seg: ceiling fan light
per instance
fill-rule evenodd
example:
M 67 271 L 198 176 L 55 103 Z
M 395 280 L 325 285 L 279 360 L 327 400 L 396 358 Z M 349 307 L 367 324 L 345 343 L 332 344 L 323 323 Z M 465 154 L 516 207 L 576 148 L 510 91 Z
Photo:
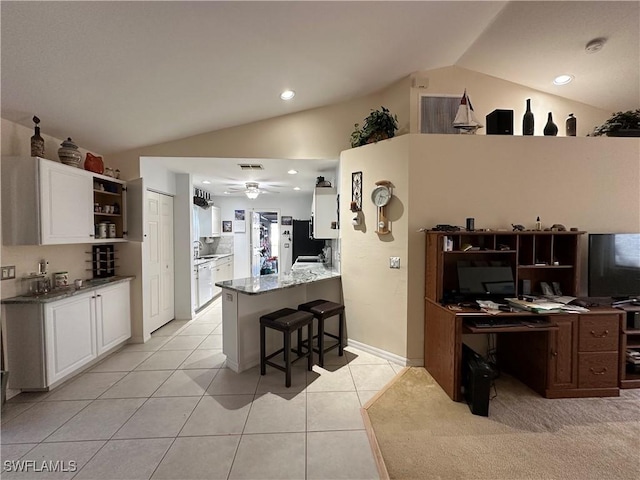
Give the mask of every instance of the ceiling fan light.
M 565 74 L 564 74 L 557 76 L 553 81 L 554 85 L 565 85 L 569 83 L 574 79 L 574 75 Z
M 293 188 L 293 190 L 298 191 L 300 190 L 300 187 L 297 186 Z
M 294 175 L 298 173 L 298 171 L 294 169 L 289 169 L 287 173 L 291 175 Z
M 245 192 L 245 193 L 248 198 L 252 200 L 256 199 L 259 195 L 261 193 L 257 190 L 249 190 Z

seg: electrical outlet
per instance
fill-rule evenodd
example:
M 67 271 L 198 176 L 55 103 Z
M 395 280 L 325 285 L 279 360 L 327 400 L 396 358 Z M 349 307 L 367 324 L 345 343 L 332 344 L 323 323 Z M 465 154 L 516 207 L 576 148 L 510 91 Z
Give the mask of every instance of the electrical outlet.
M 400 267 L 400 257 L 390 257 L 390 268 L 395 269 L 399 269 Z
M 1 280 L 15 279 L 15 266 L 4 266 L 2 267 L 1 268 Z

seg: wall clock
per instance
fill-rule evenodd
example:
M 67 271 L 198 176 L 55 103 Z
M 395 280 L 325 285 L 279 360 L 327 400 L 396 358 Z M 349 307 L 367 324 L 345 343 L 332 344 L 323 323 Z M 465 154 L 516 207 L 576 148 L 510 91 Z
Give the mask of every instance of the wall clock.
M 392 183 L 386 180 L 376 181 L 376 185 L 371 194 L 372 201 L 377 208 L 377 228 L 376 233 L 381 235 L 390 233 L 389 222 L 385 212 L 385 208 L 389 203 L 392 197 Z

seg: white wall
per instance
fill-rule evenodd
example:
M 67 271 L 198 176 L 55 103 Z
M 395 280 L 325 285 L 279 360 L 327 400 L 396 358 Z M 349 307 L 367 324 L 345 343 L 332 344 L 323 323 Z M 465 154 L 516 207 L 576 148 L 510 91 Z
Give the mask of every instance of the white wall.
M 145 187 L 150 190 L 160 193 L 166 194 L 171 196 L 175 196 L 177 191 L 176 182 L 176 173 L 169 170 L 153 158 L 147 157 L 140 157 L 140 176 L 144 179 Z
M 245 233 L 234 232 L 221 234 L 225 236 L 232 236 L 234 240 L 234 278 L 245 278 L 251 276 L 249 251 L 250 231 L 249 214 L 251 210 L 264 211 L 278 211 L 281 216 L 290 216 L 296 219 L 309 220 L 311 215 L 312 194 L 293 195 L 273 194 L 261 194 L 257 199 L 251 200 L 244 196 L 219 196 L 213 197 L 214 205 L 221 207 L 221 220 L 234 221 L 235 210 L 245 210 Z M 282 234 L 284 230 L 291 230 L 291 226 L 281 226 L 281 233 L 280 243 L 281 247 L 280 264 L 281 271 L 290 271 L 291 263 L 292 242 L 290 236 Z M 290 248 L 283 248 L 288 243 Z

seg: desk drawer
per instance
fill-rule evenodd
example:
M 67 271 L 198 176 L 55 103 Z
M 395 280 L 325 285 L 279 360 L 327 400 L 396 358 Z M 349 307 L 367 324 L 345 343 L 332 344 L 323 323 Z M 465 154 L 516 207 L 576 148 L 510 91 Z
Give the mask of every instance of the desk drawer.
M 619 357 L 617 352 L 610 352 L 602 353 L 579 353 L 579 363 L 578 388 L 597 388 L 616 387 L 618 380 L 618 367 Z
M 579 352 L 617 351 L 619 339 L 619 317 L 616 315 L 584 315 L 580 317 L 579 336 Z

